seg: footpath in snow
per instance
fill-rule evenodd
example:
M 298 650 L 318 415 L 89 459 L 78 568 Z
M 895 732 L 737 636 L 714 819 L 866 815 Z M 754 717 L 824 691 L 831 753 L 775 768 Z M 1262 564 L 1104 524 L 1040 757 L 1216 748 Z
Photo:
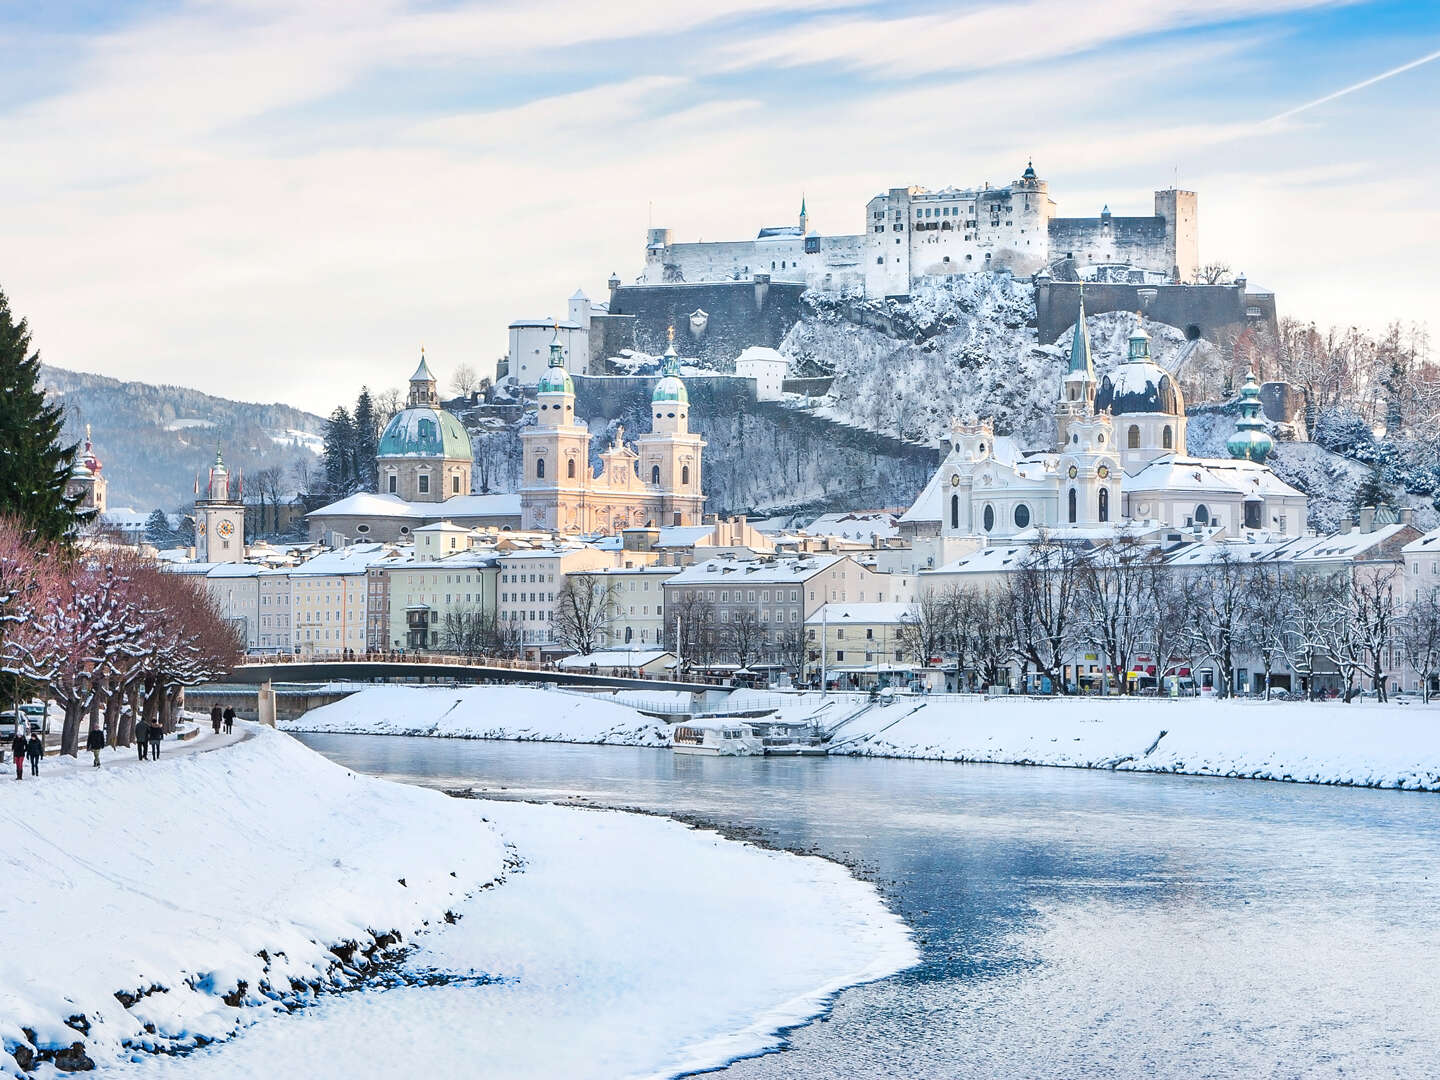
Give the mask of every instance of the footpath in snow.
M 908 932 L 872 888 L 833 863 L 755 848 L 662 819 L 618 813 L 465 799 L 355 775 L 275 731 L 248 725 L 233 740 L 205 735 L 155 764 L 107 751 L 104 769 L 66 765 L 22 782 L 0 782 L 0 924 L 12 929 L 0 954 L 0 1077 L 94 1062 L 104 1075 L 224 1077 L 300 1074 L 354 1077 L 658 1077 L 709 1067 L 777 1045 L 777 1030 L 815 1015 L 837 989 L 902 969 L 917 960 Z M 409 953 L 391 948 L 384 978 L 352 993 L 325 993 L 356 985 L 359 961 L 397 933 Z
M 815 720 L 834 733 L 830 752 L 841 755 L 1117 769 L 1440 791 L 1440 706 L 1244 701 L 1201 698 L 1165 699 L 898 697 L 890 704 L 871 703 L 862 695 L 793 695 L 740 691 L 729 700 L 732 708 L 783 702 L 786 719 Z M 669 745 L 668 726 L 608 694 L 589 700 L 579 695 L 517 686 L 482 686 L 463 688 L 388 687 L 369 689 L 304 715 L 289 725 L 292 730 L 582 742 L 651 746 Z

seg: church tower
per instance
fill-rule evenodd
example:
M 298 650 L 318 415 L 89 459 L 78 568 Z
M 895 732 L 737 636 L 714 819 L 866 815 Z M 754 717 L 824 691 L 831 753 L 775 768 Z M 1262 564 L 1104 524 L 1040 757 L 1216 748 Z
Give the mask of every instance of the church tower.
M 66 497 L 79 493 L 81 497 L 79 508 L 90 513 L 90 521 L 106 512 L 107 506 L 107 492 L 108 482 L 102 474 L 102 466 L 93 449 L 90 425 L 86 424 L 85 442 L 82 452 L 78 455 L 66 486 Z
M 652 432 L 638 438 L 641 478 L 649 491 L 660 497 L 660 512 L 656 525 L 697 525 L 702 523 L 704 500 L 701 471 L 704 439 L 688 430 L 689 400 L 685 385 L 679 374 L 679 359 L 673 343 L 674 329 L 670 328 L 670 343 L 663 357 L 662 376 L 652 392 Z
M 244 535 L 245 513 L 240 478 L 233 486 L 219 446 L 209 472 L 204 497 L 196 499 L 196 553 L 198 561 L 210 563 L 242 563 L 244 559 Z
M 802 193 L 802 202 L 799 217 L 799 230 L 802 237 L 809 235 L 809 222 L 805 199 Z
M 537 422 L 521 432 L 523 451 L 523 474 L 520 488 L 523 528 L 579 533 L 591 530 L 587 493 L 591 476 L 588 429 L 574 417 L 575 392 L 573 381 L 565 365 L 564 351 L 557 328 L 551 343 L 548 368 L 537 384 Z
M 1057 449 L 1063 452 L 1072 441 L 1070 427 L 1073 422 L 1093 416 L 1097 382 L 1086 318 L 1082 283 L 1078 314 L 1071 346 L 1068 368 L 1061 385 L 1060 396 L 1056 409 Z

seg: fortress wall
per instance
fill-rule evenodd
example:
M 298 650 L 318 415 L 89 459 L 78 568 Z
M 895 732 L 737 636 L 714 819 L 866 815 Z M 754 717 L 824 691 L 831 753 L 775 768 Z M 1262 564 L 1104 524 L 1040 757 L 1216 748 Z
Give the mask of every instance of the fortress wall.
M 807 286 L 799 282 L 744 281 L 688 285 L 645 285 L 621 286 L 611 292 L 610 318 L 620 315 L 634 316 L 633 347 L 657 355 L 666 349 L 668 328 L 674 326 L 677 349 L 683 357 L 694 357 L 719 370 L 729 369 L 740 352 L 752 345 L 776 348 L 800 317 L 800 298 Z M 696 331 L 690 315 L 702 310 L 707 314 L 704 327 Z
M 1049 224 L 1049 241 L 1052 258 L 1058 259 L 1070 256 L 1079 264 L 1121 262 L 1168 274 L 1175 265 L 1175 255 L 1168 238 L 1166 220 L 1160 217 L 1111 217 L 1107 218 L 1053 218 Z
M 1085 283 L 1084 294 L 1087 313 L 1092 315 L 1113 311 L 1140 311 L 1148 318 L 1168 324 L 1227 349 L 1248 326 L 1255 326 L 1276 333 L 1274 296 L 1270 294 L 1247 295 L 1245 285 L 1146 285 L 1111 283 Z M 1073 282 L 1040 281 L 1036 283 L 1037 331 L 1041 342 L 1052 342 L 1074 325 L 1079 311 L 1080 285 Z M 1252 307 L 1259 309 L 1259 315 L 1251 316 L 1246 313 Z

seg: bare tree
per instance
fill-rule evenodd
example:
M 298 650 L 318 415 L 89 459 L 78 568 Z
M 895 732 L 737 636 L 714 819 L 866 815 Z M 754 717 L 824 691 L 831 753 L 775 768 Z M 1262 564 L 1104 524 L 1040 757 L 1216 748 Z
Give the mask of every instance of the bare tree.
M 667 591 L 665 638 L 671 641 L 675 653 L 687 666 L 696 664 L 707 666 L 714 662 L 717 647 L 715 609 L 711 603 L 705 600 L 700 592 L 692 589 Z
M 1186 590 L 1182 575 L 1160 558 L 1146 565 L 1137 614 L 1139 625 L 1138 643 L 1152 655 L 1156 669 L 1157 689 L 1163 692 L 1165 678 L 1172 675 L 1178 682 L 1180 662 L 1190 658 L 1181 629 L 1185 622 Z
M 1291 575 L 1276 564 L 1264 564 L 1251 567 L 1244 598 L 1245 611 L 1243 637 L 1245 645 L 1259 657 L 1262 666 L 1265 698 L 1270 699 L 1274 667 L 1285 656 L 1287 639 L 1290 629 L 1290 615 L 1288 605 L 1291 589 Z
M 1440 675 L 1440 589 L 1432 587 L 1417 593 L 1396 625 L 1396 643 L 1406 662 L 1421 679 L 1423 701 L 1429 703 L 1432 679 Z
M 400 388 L 392 387 L 373 395 L 373 405 L 377 421 L 382 429 L 394 415 L 402 410 L 405 405 L 406 397 Z
M 775 635 L 773 643 L 778 662 L 784 666 L 793 679 L 799 680 L 803 672 L 806 656 L 806 643 L 802 632 L 795 629 L 787 629 Z
M 751 661 L 758 658 L 764 636 L 758 613 L 754 609 L 740 608 L 735 611 L 731 620 L 726 626 L 725 638 L 727 647 L 735 662 L 743 668 L 748 667 Z
M 569 574 L 557 596 L 557 607 L 553 615 L 552 630 L 558 641 L 578 653 L 587 655 L 595 651 L 598 644 L 608 633 L 616 610 L 616 596 L 611 584 L 603 575 L 582 572 Z
M 1052 687 L 1063 693 L 1070 692 L 1063 679 L 1063 666 L 1069 648 L 1075 638 L 1074 616 L 1076 584 L 1083 557 L 1081 546 L 1070 541 L 1058 541 L 1042 532 L 1040 539 L 1021 557 L 1009 583 L 1007 607 L 1013 631 L 1013 649 L 1023 668 L 1030 667 L 1050 680 Z
M 906 652 L 922 665 L 928 666 L 945 651 L 947 639 L 953 636 L 954 600 L 947 595 L 930 591 L 911 604 L 902 616 L 897 635 Z
M 498 654 L 502 652 L 504 636 L 497 613 L 473 608 L 447 612 L 442 622 L 441 641 L 443 649 L 448 653 L 473 657 Z
M 1322 662 L 1330 659 L 1331 626 L 1339 617 L 1344 601 L 1338 575 L 1313 571 L 1300 571 L 1289 580 L 1284 603 L 1285 630 L 1282 640 L 1282 648 L 1287 664 L 1300 676 L 1306 697 L 1314 697 L 1316 692 L 1315 680 Z
M 1192 282 L 1194 284 L 1206 285 L 1229 284 L 1233 279 L 1230 264 L 1216 262 L 1203 265 L 1196 269 Z
M 1221 547 L 1207 566 L 1190 580 L 1181 633 L 1195 657 L 1212 661 L 1216 668 L 1216 691 L 1218 696 L 1227 697 L 1234 693 L 1235 656 L 1243 642 L 1246 609 L 1245 594 L 1248 581 L 1247 569 L 1227 547 Z
M 1077 599 L 1081 636 L 1100 652 L 1107 673 L 1112 672 L 1120 679 L 1122 693 L 1131 689 L 1127 674 L 1134 658 L 1139 653 L 1145 630 L 1141 609 L 1145 598 L 1145 589 L 1151 564 L 1161 557 L 1156 547 L 1142 543 L 1134 536 L 1122 534 L 1113 541 L 1096 549 L 1079 565 Z
M 480 384 L 481 380 L 474 368 L 467 363 L 462 363 L 454 369 L 450 382 L 451 387 L 458 395 L 468 397 Z
M 1394 643 L 1395 625 L 1398 615 L 1395 593 L 1400 569 L 1396 564 L 1361 565 L 1355 568 L 1351 585 L 1352 626 L 1362 667 L 1378 700 L 1387 701 L 1386 672 L 1386 659 Z

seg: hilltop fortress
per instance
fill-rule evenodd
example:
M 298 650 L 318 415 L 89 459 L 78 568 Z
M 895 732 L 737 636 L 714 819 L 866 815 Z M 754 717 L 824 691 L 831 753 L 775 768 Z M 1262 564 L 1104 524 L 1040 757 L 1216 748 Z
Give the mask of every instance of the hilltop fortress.
M 1192 282 L 1199 266 L 1197 193 L 1173 188 L 1155 192 L 1152 217 L 1116 217 L 1105 206 L 1096 218 L 1059 218 L 1047 184 L 1029 163 L 1021 176 L 1002 187 L 930 190 L 916 186 L 893 188 L 870 199 L 865 208 L 865 233 L 825 237 L 812 229 L 803 199 L 797 225 L 761 228 L 753 241 L 675 243 L 668 228 L 648 231 L 645 265 L 638 284 L 686 284 L 764 280 L 804 284 L 806 288 L 837 292 L 860 291 L 869 297 L 904 296 L 923 278 L 998 269 L 1029 276 L 1066 262 L 1083 278 L 1143 285 Z

